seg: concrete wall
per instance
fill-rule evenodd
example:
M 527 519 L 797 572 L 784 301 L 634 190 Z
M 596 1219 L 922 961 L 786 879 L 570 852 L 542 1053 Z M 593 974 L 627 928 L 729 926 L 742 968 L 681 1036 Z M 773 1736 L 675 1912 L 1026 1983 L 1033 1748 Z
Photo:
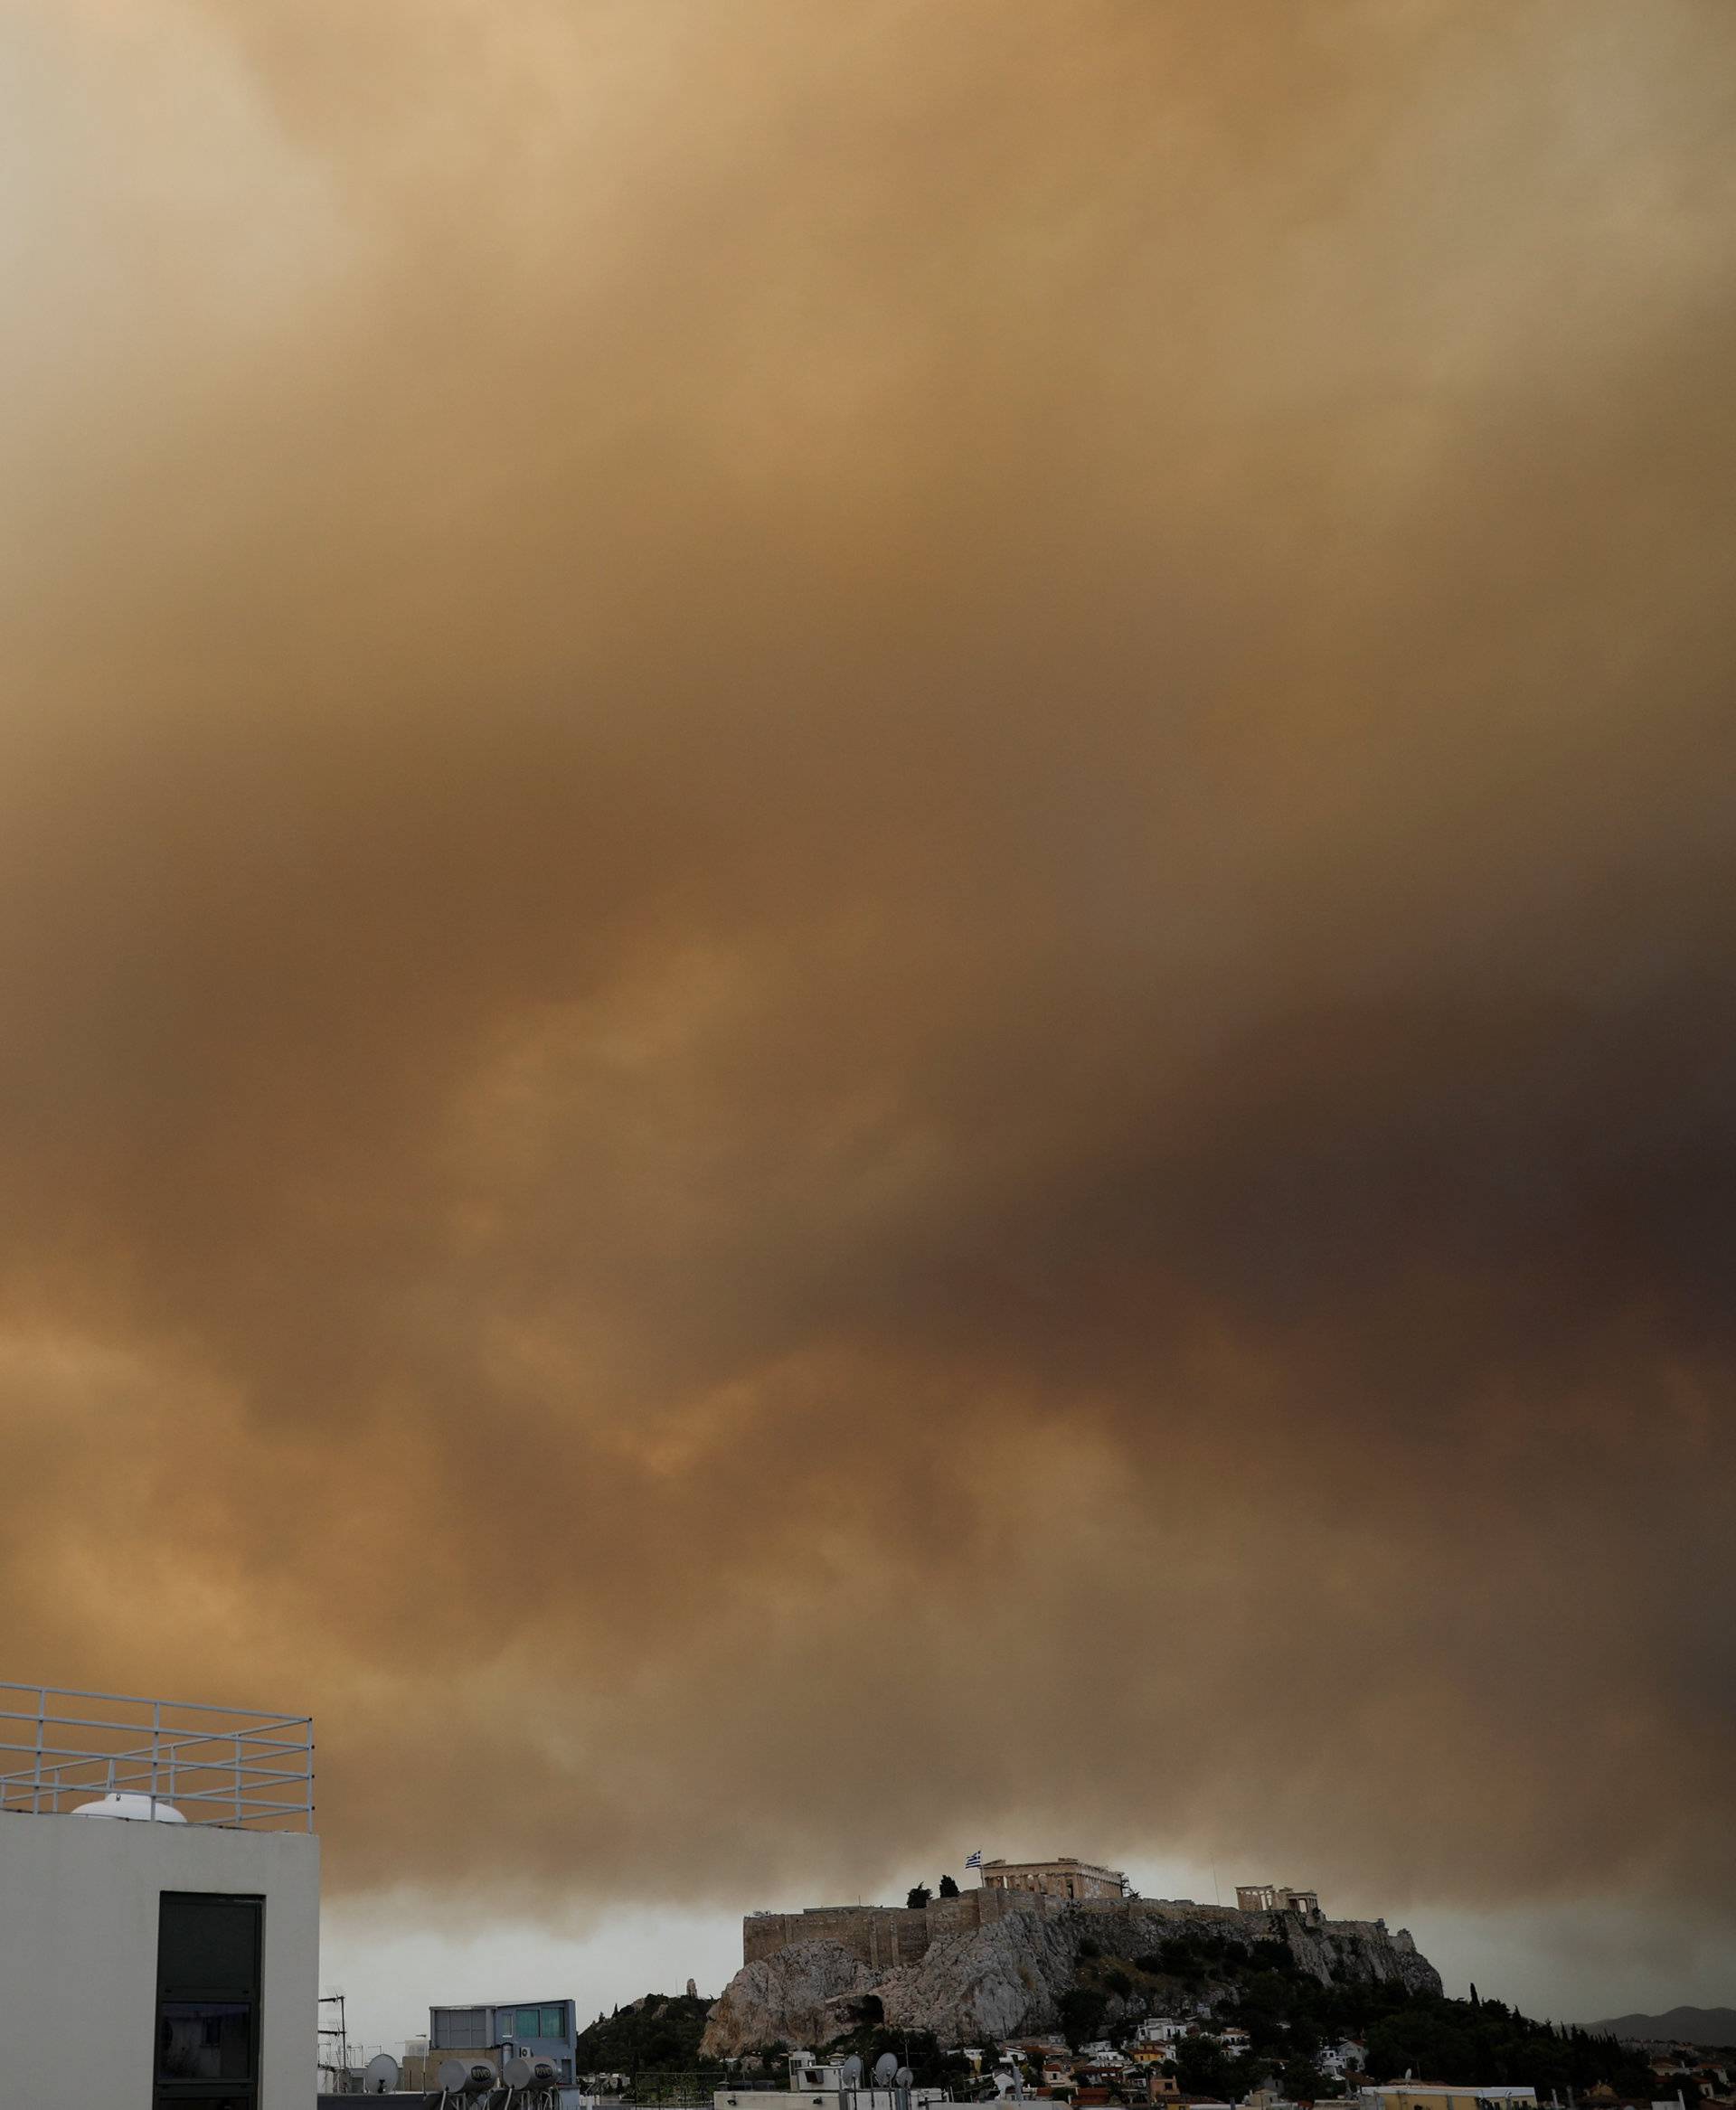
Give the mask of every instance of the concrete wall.
M 152 2110 L 159 1901 L 162 1891 L 224 1892 L 264 1898 L 260 2110 L 311 2110 L 316 2084 L 319 1841 L 309 1835 L 61 1815 L 0 1813 L 0 2023 L 5 2103 L 110 2110 Z

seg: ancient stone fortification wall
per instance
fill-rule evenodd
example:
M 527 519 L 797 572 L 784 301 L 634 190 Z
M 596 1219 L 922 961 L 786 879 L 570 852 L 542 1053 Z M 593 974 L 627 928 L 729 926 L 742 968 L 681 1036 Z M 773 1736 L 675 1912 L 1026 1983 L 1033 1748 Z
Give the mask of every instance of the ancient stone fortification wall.
M 835 1942 L 874 1970 L 888 1970 L 920 1960 L 930 1940 L 924 1911 L 901 1907 L 846 1906 L 808 1908 L 797 1914 L 759 1913 L 749 1916 L 743 1922 L 743 1964 L 758 1962 L 796 1945 L 820 1940 Z
M 818 1940 L 835 1941 L 872 1968 L 888 1970 L 920 1960 L 933 1942 L 953 1935 L 972 1933 L 1012 1912 L 1053 1912 L 1067 1909 L 1066 1902 L 1035 1894 L 971 1889 L 955 1898 L 932 1899 L 926 1908 L 868 1906 L 816 1907 L 796 1913 L 754 1913 L 743 1921 L 743 1964 L 759 1962 L 796 1945 Z

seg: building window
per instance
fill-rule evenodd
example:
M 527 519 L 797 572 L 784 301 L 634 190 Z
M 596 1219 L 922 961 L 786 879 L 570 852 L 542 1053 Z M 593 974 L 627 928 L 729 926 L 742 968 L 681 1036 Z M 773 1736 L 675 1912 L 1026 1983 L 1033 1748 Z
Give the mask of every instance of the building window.
M 246 2003 L 165 2002 L 159 2004 L 157 2076 L 159 2081 L 248 2080 L 251 2078 L 251 2010 Z
M 203 2110 L 258 2110 L 258 2058 L 260 2025 L 262 1899 L 219 1894 L 165 1892 L 160 1898 L 154 2068 L 156 2110 L 198 2105 Z

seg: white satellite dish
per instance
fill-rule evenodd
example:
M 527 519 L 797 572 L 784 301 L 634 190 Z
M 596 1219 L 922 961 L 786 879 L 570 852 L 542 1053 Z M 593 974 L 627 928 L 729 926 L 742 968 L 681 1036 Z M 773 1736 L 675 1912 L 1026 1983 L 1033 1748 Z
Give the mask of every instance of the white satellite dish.
M 460 2092 L 466 2086 L 469 2072 L 468 2061 L 449 2058 L 441 2062 L 436 2075 L 437 2085 L 444 2093 L 454 2094 Z
M 853 2054 L 844 2060 L 842 2071 L 842 2079 L 844 2086 L 853 2087 L 860 2085 L 863 2072 L 863 2063 L 860 2056 Z
M 915 2079 L 912 2070 L 907 2066 L 899 2065 L 893 2077 L 895 2086 L 901 2088 L 909 2088 Z
M 889 2051 L 881 2055 L 875 2062 L 874 2076 L 877 2083 L 883 2086 L 892 2084 L 899 2064 L 895 2056 Z
M 363 2093 L 367 2095 L 380 2095 L 396 2091 L 401 2077 L 400 2063 L 392 2054 L 382 2051 L 370 2059 L 363 2071 Z

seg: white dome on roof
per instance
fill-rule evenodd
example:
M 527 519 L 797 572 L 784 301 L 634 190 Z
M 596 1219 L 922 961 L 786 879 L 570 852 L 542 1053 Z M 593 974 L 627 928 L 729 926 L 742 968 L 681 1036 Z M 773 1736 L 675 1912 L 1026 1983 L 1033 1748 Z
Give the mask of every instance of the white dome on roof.
M 184 1823 L 186 1820 L 180 1812 L 163 1800 L 135 1793 L 111 1793 L 97 1800 L 79 1805 L 70 1813 L 99 1818 L 112 1818 Z

